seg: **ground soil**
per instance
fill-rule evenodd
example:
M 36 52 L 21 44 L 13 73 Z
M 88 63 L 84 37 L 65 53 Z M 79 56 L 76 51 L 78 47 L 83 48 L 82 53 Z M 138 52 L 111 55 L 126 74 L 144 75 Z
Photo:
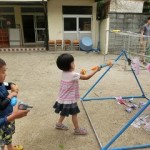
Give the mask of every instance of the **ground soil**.
M 85 127 L 88 131 L 88 135 L 84 136 L 75 136 L 73 133 L 73 126 L 71 121 L 71 117 L 66 118 L 64 123 L 69 126 L 69 131 L 64 131 L 56 130 L 55 127 L 59 115 L 54 113 L 53 105 L 57 97 L 60 82 L 61 72 L 56 66 L 56 59 L 59 54 L 64 52 L 13 52 L 12 53 L 4 52 L 0 54 L 0 58 L 3 58 L 7 63 L 7 77 L 6 81 L 11 81 L 17 83 L 20 89 L 18 99 L 19 101 L 23 101 L 33 106 L 33 108 L 30 112 L 27 117 L 17 120 L 16 121 L 16 132 L 13 137 L 14 144 L 21 144 L 24 146 L 24 150 L 98 150 L 100 149 L 92 129 L 80 101 L 78 102 L 81 112 L 78 117 L 79 121 L 81 127 Z M 107 143 L 138 110 L 135 110 L 130 113 L 126 113 L 124 105 L 118 105 L 115 100 L 101 100 L 96 101 L 84 101 L 83 103 L 90 117 L 102 145 L 106 145 Z M 140 90 L 134 77 L 128 66 L 125 71 L 125 62 L 122 58 L 103 78 L 91 92 L 86 96 L 95 98 L 100 97 L 142 95 Z M 150 136 L 150 132 L 146 131 L 142 128 L 138 129 L 131 126 L 129 128 L 112 146 L 113 147 L 144 144 L 149 142 Z M 70 52 L 75 57 L 76 71 L 79 71 L 84 68 L 90 71 L 90 67 L 104 63 L 104 57 L 104 56 L 93 52 L 89 53 L 75 51 Z M 138 76 L 140 82 L 145 93 L 150 95 L 150 73 L 142 67 Z M 107 68 L 104 68 L 88 81 L 80 81 L 80 95 L 82 97 L 104 72 Z M 105 59 L 108 60 L 114 60 L 118 55 L 108 55 Z M 144 102 L 147 100 L 141 99 L 133 99 L 138 104 L 140 100 Z

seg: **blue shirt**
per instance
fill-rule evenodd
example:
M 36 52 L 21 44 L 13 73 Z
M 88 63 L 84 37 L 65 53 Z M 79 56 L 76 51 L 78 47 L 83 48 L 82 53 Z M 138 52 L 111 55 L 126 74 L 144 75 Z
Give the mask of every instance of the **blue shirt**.
M 6 124 L 7 124 L 7 120 L 6 117 L 2 117 L 4 118 L 0 118 L 0 127 L 1 127 Z
M 1 125 L 1 124 L 5 124 L 6 122 L 6 117 L 10 115 L 11 113 L 12 115 L 13 110 L 13 106 L 11 106 L 10 102 L 8 105 L 4 110 L 0 110 L 0 127 Z M 8 90 L 10 90 L 10 83 L 5 83 L 7 84 L 1 83 L 0 84 L 0 99 L 2 100 L 6 99 L 8 95 L 9 95 Z

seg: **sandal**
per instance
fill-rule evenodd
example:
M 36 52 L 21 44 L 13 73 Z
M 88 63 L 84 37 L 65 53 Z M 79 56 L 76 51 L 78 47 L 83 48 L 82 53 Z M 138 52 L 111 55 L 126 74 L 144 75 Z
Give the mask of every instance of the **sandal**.
M 13 150 L 23 150 L 23 146 L 21 145 L 17 145 L 13 147 Z
M 86 129 L 82 128 L 78 128 L 80 129 L 75 129 L 74 132 L 75 135 L 86 135 L 88 133 Z
M 57 123 L 55 128 L 57 129 L 64 130 L 68 130 L 68 127 L 63 124 L 59 124 Z

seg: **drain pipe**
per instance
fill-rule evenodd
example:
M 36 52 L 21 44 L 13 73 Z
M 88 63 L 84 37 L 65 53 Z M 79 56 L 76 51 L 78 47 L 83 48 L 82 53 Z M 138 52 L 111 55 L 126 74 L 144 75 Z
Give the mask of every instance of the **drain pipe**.
M 101 51 L 100 46 L 100 23 L 101 25 L 100 20 L 98 20 L 98 43 L 97 48 L 100 52 Z
M 46 48 L 46 50 L 49 50 L 49 45 L 48 41 L 49 39 L 48 26 L 48 22 L 47 9 L 47 3 L 49 2 L 44 2 L 46 1 L 42 0 L 42 4 L 44 9 L 44 13 L 45 23 L 45 34 L 44 45 Z

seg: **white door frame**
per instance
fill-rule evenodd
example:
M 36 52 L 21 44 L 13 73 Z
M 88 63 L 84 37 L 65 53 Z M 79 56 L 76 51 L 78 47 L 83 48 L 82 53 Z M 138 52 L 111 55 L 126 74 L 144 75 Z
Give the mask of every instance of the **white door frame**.
M 79 41 L 80 34 L 85 33 L 89 33 L 90 34 L 91 32 L 91 38 L 92 36 L 92 15 L 63 15 L 63 36 L 64 38 L 64 34 L 67 33 L 76 33 L 77 34 L 77 38 Z M 64 31 L 64 18 L 76 18 L 77 22 L 76 20 L 76 31 Z M 91 31 L 80 31 L 79 28 L 79 18 L 91 18 Z
M 45 42 L 43 41 L 38 41 L 37 38 L 37 31 L 40 30 L 45 30 L 45 28 L 37 28 L 36 26 L 37 22 L 37 18 L 35 17 L 39 16 L 43 16 L 44 18 L 43 14 L 37 13 L 38 14 L 28 13 L 22 13 L 21 15 L 21 19 L 24 15 L 28 16 L 27 15 L 33 16 L 34 28 L 35 38 L 35 42 L 30 43 L 24 42 L 24 34 L 23 37 L 23 45 L 27 45 L 34 44 L 42 42 Z M 21 29 L 23 30 L 23 28 Z M 23 31 L 21 32 L 23 33 Z M 23 23 L 22 22 L 22 24 L 23 24 Z

